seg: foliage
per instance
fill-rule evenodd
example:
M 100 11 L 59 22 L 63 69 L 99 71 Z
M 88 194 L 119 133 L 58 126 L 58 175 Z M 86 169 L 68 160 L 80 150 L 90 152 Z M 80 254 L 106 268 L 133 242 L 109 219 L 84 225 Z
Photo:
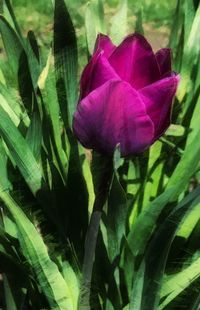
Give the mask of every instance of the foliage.
M 55 0 L 53 8 L 48 4 L 48 8 L 40 7 L 37 1 L 38 10 L 48 9 L 54 20 L 52 38 L 53 44 L 41 47 L 34 32 L 30 31 L 24 36 L 16 18 L 9 0 L 4 0 L 0 22 L 0 30 L 6 56 L 0 60 L 0 191 L 1 207 L 0 230 L 0 271 L 3 275 L 4 296 L 1 307 L 11 310 L 20 309 L 78 309 L 84 250 L 84 242 L 94 198 L 98 194 L 99 182 L 105 167 L 99 165 L 94 156 L 91 163 L 91 152 L 83 149 L 74 138 L 71 127 L 72 116 L 78 99 L 78 76 L 83 40 L 83 33 L 77 38 L 71 17 L 64 0 Z M 175 67 L 181 74 L 181 83 L 174 105 L 171 128 L 145 154 L 129 159 L 122 159 L 116 150 L 113 162 L 114 174 L 103 211 L 97 243 L 92 279 L 87 289 L 91 291 L 90 300 L 90 309 L 131 309 L 138 310 L 175 309 L 187 305 L 188 309 L 199 309 L 200 298 L 199 293 L 200 282 L 199 278 L 200 188 L 199 184 L 200 132 L 199 122 L 200 104 L 200 63 L 199 32 L 200 8 L 198 1 L 190 0 L 178 1 L 174 13 L 169 44 L 173 48 Z M 101 31 L 110 34 L 117 43 L 125 36 L 129 21 L 128 1 L 121 2 L 109 25 L 106 21 L 103 2 L 99 0 L 94 0 L 87 6 L 85 22 L 88 54 L 92 51 L 96 32 Z M 138 14 L 136 25 L 137 30 L 143 31 L 141 11 L 137 9 Z M 74 17 L 73 10 L 81 1 L 69 2 L 69 7 Z M 117 1 L 109 1 L 110 6 L 115 5 Z M 153 2 L 146 5 L 145 13 Z

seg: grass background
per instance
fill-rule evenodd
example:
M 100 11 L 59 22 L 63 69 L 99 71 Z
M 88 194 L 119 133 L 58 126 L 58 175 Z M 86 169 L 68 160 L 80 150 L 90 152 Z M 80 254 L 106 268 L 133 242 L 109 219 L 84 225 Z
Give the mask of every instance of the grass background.
M 176 4 L 176 1 L 171 0 L 167 1 L 145 0 L 144 1 L 138 0 L 129 0 L 128 3 L 129 10 L 128 14 L 129 28 L 129 32 L 133 32 L 135 21 L 135 16 L 140 9 L 142 10 L 143 24 L 145 34 L 150 41 L 154 49 L 158 49 L 168 44 L 169 32 Z M 23 0 L 13 0 L 13 5 L 17 19 L 24 33 L 31 29 L 36 33 L 39 44 L 48 47 L 52 39 L 51 35 L 53 15 L 52 4 L 51 0 L 44 1 L 38 0 L 33 1 Z M 77 35 L 79 39 L 78 43 L 82 58 L 85 56 L 85 40 L 84 17 L 85 11 L 88 1 L 86 0 L 65 0 L 66 3 L 72 17 L 75 27 Z M 108 23 L 113 14 L 118 10 L 119 0 L 103 0 L 106 18 Z

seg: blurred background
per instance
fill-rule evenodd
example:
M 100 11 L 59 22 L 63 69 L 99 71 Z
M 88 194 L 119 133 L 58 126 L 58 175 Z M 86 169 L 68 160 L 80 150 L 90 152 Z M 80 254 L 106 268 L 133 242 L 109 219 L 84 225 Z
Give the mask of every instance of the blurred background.
M 134 31 L 136 22 L 136 15 L 140 12 L 142 18 L 144 31 L 147 38 L 151 43 L 154 49 L 156 50 L 167 45 L 169 40 L 170 30 L 177 1 L 171 0 L 166 1 L 156 0 L 134 0 L 136 1 L 128 0 L 128 32 L 130 33 Z M 14 0 L 12 1 L 17 19 L 25 35 L 29 30 L 33 30 L 37 36 L 38 41 L 41 46 L 49 47 L 52 37 L 53 17 L 52 2 L 51 0 L 47 1 L 37 0 L 33 1 L 29 0 Z M 88 0 L 65 0 L 66 3 L 72 17 L 78 38 L 80 62 L 82 66 L 87 62 L 86 55 L 85 33 L 85 29 L 84 25 L 85 21 L 85 14 L 88 3 Z M 109 28 L 109 24 L 113 15 L 120 9 L 118 0 L 107 0 L 103 2 L 104 6 L 105 20 Z M 122 0 L 120 4 L 124 4 Z

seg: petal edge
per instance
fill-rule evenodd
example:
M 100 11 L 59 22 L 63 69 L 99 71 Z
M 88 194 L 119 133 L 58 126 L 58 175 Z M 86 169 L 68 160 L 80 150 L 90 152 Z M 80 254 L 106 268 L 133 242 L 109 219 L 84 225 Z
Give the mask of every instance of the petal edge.
M 145 105 L 148 114 L 152 120 L 154 124 L 155 130 L 154 141 L 158 139 L 166 130 L 169 127 L 171 119 L 172 104 L 177 88 L 181 76 L 173 74 L 171 77 L 168 77 L 158 81 L 138 91 Z
M 111 65 L 122 79 L 130 83 L 135 89 L 139 89 L 144 87 L 154 82 L 160 78 L 160 74 L 159 67 L 152 49 L 150 45 L 147 41 L 142 35 L 138 34 L 134 34 L 125 38 L 121 44 L 116 48 L 109 58 L 109 61 Z

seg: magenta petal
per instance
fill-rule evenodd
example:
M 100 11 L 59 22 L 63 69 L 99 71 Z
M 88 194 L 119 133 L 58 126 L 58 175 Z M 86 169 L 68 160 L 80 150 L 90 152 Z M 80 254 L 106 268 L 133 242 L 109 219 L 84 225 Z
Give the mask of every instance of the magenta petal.
M 105 57 L 108 58 L 112 53 L 115 49 L 116 47 L 112 42 L 110 38 L 106 35 L 100 34 L 98 34 L 95 45 L 94 52 L 99 51 L 103 51 Z
M 88 64 L 85 68 L 82 74 L 80 83 L 81 93 L 81 99 L 82 99 L 86 96 L 92 91 L 102 85 L 110 79 L 119 78 L 117 74 L 111 66 L 108 61 L 106 57 L 105 59 L 103 52 L 100 53 L 96 52 Z
M 146 113 L 144 106 L 137 92 L 130 94 L 129 101 L 127 100 L 126 104 L 123 109 L 123 124 L 121 128 L 120 144 L 121 154 L 125 157 L 131 155 L 135 155 L 143 152 L 152 144 L 154 133 L 154 125 L 150 118 Z M 131 101 L 131 96 L 133 97 Z
M 151 47 L 144 37 L 138 34 L 134 34 L 127 37 L 114 51 L 110 56 L 109 61 L 111 65 L 122 79 L 130 83 L 135 89 L 139 89 L 145 87 L 145 86 L 154 82 L 160 78 L 160 73 L 157 61 Z
M 159 66 L 161 75 L 167 74 L 166 73 L 171 71 L 171 49 L 167 48 L 163 48 L 156 52 L 155 56 Z
M 160 137 L 164 132 L 170 124 L 172 105 L 172 100 L 175 95 L 179 80 L 179 76 L 174 74 L 170 77 L 168 77 L 154 83 L 140 90 L 139 93 L 145 105 L 148 114 L 154 123 L 155 131 L 154 141 Z
M 120 144 L 121 152 L 123 156 L 126 156 L 142 152 L 150 145 L 154 134 L 154 127 L 150 118 L 146 113 L 145 107 L 138 94 L 128 83 L 118 80 L 111 80 L 92 92 L 79 103 L 77 110 L 74 116 L 74 121 L 73 126 L 75 134 L 81 143 L 87 148 L 91 148 L 106 154 L 112 154 L 117 144 Z

